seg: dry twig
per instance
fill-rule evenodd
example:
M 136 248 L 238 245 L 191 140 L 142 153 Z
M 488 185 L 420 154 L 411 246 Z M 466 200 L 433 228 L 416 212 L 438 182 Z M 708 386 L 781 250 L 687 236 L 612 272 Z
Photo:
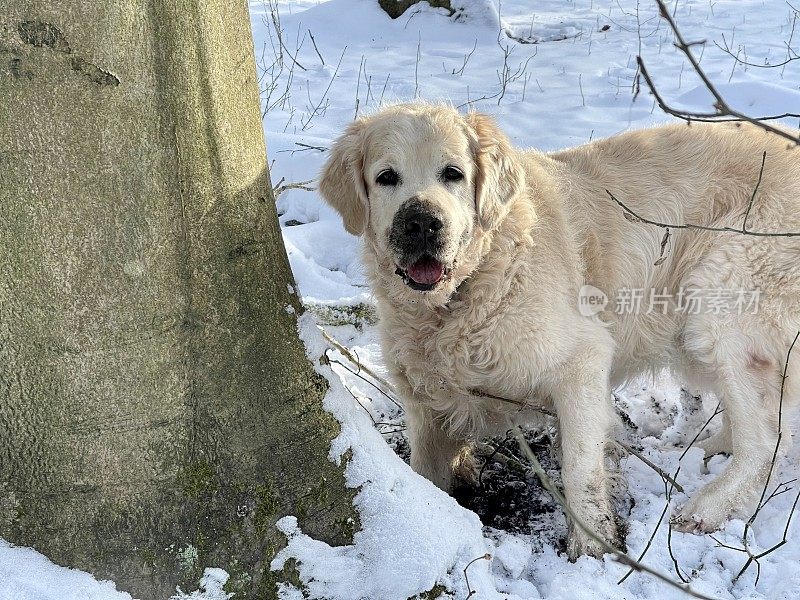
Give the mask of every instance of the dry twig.
M 465 55 L 464 60 L 460 68 L 457 69 L 453 68 L 451 74 L 460 76 L 464 74 L 465 69 L 469 60 L 476 50 L 477 46 L 477 40 L 476 38 L 473 48 L 469 53 Z
M 400 403 L 379 386 L 362 375 L 361 375 L 360 371 L 355 371 L 340 361 L 329 357 L 326 350 L 325 355 L 325 359 L 329 362 L 340 366 L 354 376 L 357 377 L 377 390 L 386 398 L 402 411 L 402 407 Z M 382 381 L 378 377 L 374 375 L 364 367 L 363 368 L 370 376 L 375 377 L 378 381 Z
M 665 506 L 655 528 L 652 533 L 644 549 L 638 558 L 638 562 L 642 560 L 649 549 L 661 525 L 663 520 L 670 508 L 672 495 L 675 490 L 684 493 L 683 488 L 676 482 L 681 469 L 680 465 L 671 477 L 665 473 L 655 465 L 650 463 L 643 456 L 638 457 L 645 462 L 658 473 L 662 475 L 665 487 Z M 695 435 L 684 450 L 678 460 L 679 464 L 716 415 L 722 412 L 719 402 L 713 414 L 703 425 Z M 673 563 L 677 575 L 683 583 L 690 583 L 682 573 L 672 548 L 672 528 L 668 526 L 667 541 L 668 551 Z M 632 569 L 617 583 L 620 584 L 626 580 L 633 571 Z
M 309 187 L 309 184 L 313 183 L 313 180 L 298 182 L 283 183 L 284 178 L 283 177 L 273 189 L 274 198 L 277 200 L 280 195 L 284 192 L 291 189 L 298 189 L 311 192 L 317 189 L 313 187 Z
M 629 221 L 635 223 L 642 223 L 668 230 L 673 229 L 696 230 L 726 233 L 734 233 L 757 237 L 800 237 L 800 232 L 758 232 L 747 229 L 747 223 L 757 192 L 762 180 L 766 157 L 766 151 L 762 156 L 761 166 L 756 184 L 752 193 L 744 219 L 741 227 L 721 227 L 684 223 L 665 223 L 644 217 L 634 211 L 614 195 L 610 190 L 606 189 L 608 196 L 623 209 L 623 216 Z M 665 235 L 665 240 L 662 240 L 662 255 L 657 264 L 662 263 L 664 247 L 668 239 Z
M 325 66 L 325 62 L 316 44 L 315 38 L 314 37 L 310 29 L 309 28 L 308 33 L 308 34 L 312 42 L 313 47 L 323 66 Z
M 644 548 L 636 560 L 641 563 L 641 562 L 651 546 L 664 519 L 668 512 L 669 512 L 671 496 L 674 486 L 674 485 L 666 490 L 666 500 L 665 505 L 655 527 Z M 618 584 L 622 584 L 635 570 L 634 568 L 630 568 L 628 572 L 618 581 Z M 679 467 L 672 481 L 676 479 L 680 471 Z
M 333 74 L 319 101 L 305 120 L 301 120 L 302 124 L 302 130 L 306 130 L 310 125 L 315 116 L 322 113 L 322 106 L 326 99 L 332 85 L 338 74 L 342 61 L 348 46 L 344 46 L 342 53 L 338 61 Z
M 655 577 L 672 587 L 676 588 L 693 597 L 708 600 L 716 600 L 694 590 L 687 584 L 678 583 L 666 575 L 639 562 L 635 559 L 618 550 L 597 534 L 577 517 L 570 508 L 565 498 L 549 478 L 525 439 L 519 426 L 509 422 L 509 424 L 514 433 L 520 448 L 529 460 L 532 469 L 539 479 L 544 487 L 562 507 L 575 526 L 579 528 L 589 537 L 603 548 L 606 553 L 611 554 L 616 561 L 629 567 L 638 572 L 646 573 Z
M 671 476 L 655 464 L 642 454 L 632 447 L 622 442 L 617 441 L 616 443 L 624 450 L 637 458 L 657 473 L 665 483 L 669 485 L 680 493 L 684 493 L 684 489 L 677 481 L 677 473 Z
M 477 591 L 471 589 L 468 576 L 468 570 L 471 565 L 480 560 L 486 560 L 488 561 L 492 559 L 492 555 L 488 553 L 483 555 L 472 560 L 467 564 L 463 570 L 464 576 L 466 582 L 468 593 L 465 600 L 469 600 Z
M 781 382 L 777 433 L 777 437 L 769 469 L 759 501 L 754 512 L 745 524 L 742 536 L 743 551 L 748 555 L 746 562 L 734 578 L 735 583 L 746 571 L 754 561 L 757 566 L 756 584 L 760 575 L 760 559 L 778 549 L 786 543 L 788 532 L 794 512 L 800 498 L 800 491 L 796 497 L 788 516 L 782 539 L 770 548 L 757 554 L 753 553 L 749 547 L 748 534 L 752 526 L 762 510 L 771 499 L 787 491 L 790 482 L 779 484 L 770 496 L 766 497 L 768 487 L 775 468 L 783 433 L 782 424 L 785 387 L 790 359 L 795 346 L 800 336 L 799 330 L 791 344 L 787 353 Z M 777 491 L 783 486 L 783 491 Z
M 666 6 L 663 0 L 656 0 L 660 11 L 661 17 L 667 21 L 675 37 L 675 46 L 686 56 L 694 70 L 712 96 L 714 112 L 697 112 L 678 109 L 672 107 L 661 97 L 645 65 L 641 55 L 637 56 L 637 64 L 640 72 L 661 109 L 665 112 L 688 122 L 697 121 L 717 122 L 722 121 L 741 121 L 748 122 L 765 130 L 788 140 L 795 144 L 800 146 L 800 136 L 796 136 L 783 129 L 770 125 L 766 121 L 792 117 L 800 117 L 800 114 L 788 113 L 777 115 L 762 116 L 754 118 L 733 109 L 727 102 L 711 81 L 700 65 L 698 60 L 692 52 L 692 47 L 699 45 L 703 46 L 706 42 L 686 42 Z
M 688 452 L 693 446 L 699 437 L 705 430 L 714 418 L 718 415 L 725 411 L 721 407 L 721 403 L 718 403 L 713 413 L 707 420 L 702 427 L 686 447 L 682 453 L 678 460 L 679 464 L 681 462 Z

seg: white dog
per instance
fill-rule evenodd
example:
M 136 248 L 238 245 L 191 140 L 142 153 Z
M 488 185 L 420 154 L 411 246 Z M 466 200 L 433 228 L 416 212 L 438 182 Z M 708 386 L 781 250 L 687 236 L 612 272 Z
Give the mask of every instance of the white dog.
M 800 232 L 800 152 L 785 140 L 748 125 L 676 125 L 633 132 L 552 154 L 516 150 L 488 117 L 427 104 L 397 105 L 352 123 L 335 144 L 321 177 L 321 194 L 341 214 L 347 231 L 362 236 L 367 273 L 377 298 L 384 355 L 406 406 L 412 468 L 447 491 L 471 440 L 506 429 L 508 414 L 519 420 L 519 403 L 555 409 L 562 438 L 562 479 L 567 502 L 576 516 L 611 544 L 619 544 L 603 457 L 615 418 L 611 389 L 634 375 L 669 367 L 696 387 L 717 393 L 724 408 L 724 430 L 705 444 L 706 453 L 733 453 L 727 469 L 684 506 L 673 522 L 683 531 L 710 531 L 720 527 L 732 513 L 753 508 L 763 487 L 777 440 L 781 377 L 790 343 L 800 326 L 800 239 L 673 228 L 662 255 L 663 228 L 627 219 L 607 190 L 639 216 L 662 223 L 741 228 L 746 213 L 749 232 Z M 580 291 L 595 288 L 611 300 L 629 293 L 642 305 L 626 311 L 586 304 Z M 570 556 L 602 554 L 603 548 L 573 524 L 568 545 Z M 783 408 L 797 398 L 800 360 L 791 360 Z M 768 156 L 752 207 L 764 151 Z M 708 306 L 687 306 L 688 297 L 707 301 Z M 744 294 L 750 299 L 746 306 L 732 304 Z

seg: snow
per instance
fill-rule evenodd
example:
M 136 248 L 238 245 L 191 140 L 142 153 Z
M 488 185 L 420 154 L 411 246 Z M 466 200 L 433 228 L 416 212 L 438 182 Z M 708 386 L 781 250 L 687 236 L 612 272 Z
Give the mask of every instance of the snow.
M 131 595 L 116 591 L 115 584 L 107 581 L 98 582 L 90 575 L 83 572 L 54 565 L 47 558 L 31 549 L 12 546 L 0 540 L 0 597 L 4 600 L 131 600 Z
M 185 594 L 179 590 L 170 600 L 228 600 L 234 597 L 234 593 L 228 593 L 223 590 L 223 586 L 227 583 L 229 576 L 225 570 L 218 568 L 206 568 L 202 577 L 199 583 L 200 589 L 189 594 Z
M 271 568 L 280 569 L 289 557 L 298 559 L 300 574 L 312 598 L 406 598 L 431 589 L 438 583 L 467 592 L 460 574 L 467 562 L 492 550 L 491 542 L 484 538 L 480 521 L 475 514 L 460 507 L 454 499 L 443 493 L 430 482 L 415 474 L 399 459 L 376 431 L 368 415 L 352 398 L 328 367 L 316 367 L 333 382 L 324 404 L 342 423 L 342 430 L 331 447 L 331 458 L 337 462 L 348 449 L 352 454 L 345 471 L 348 486 L 359 488 L 355 501 L 362 527 L 355 535 L 353 545 L 339 548 L 312 539 L 300 532 L 295 517 L 284 517 L 278 524 L 290 541 L 274 560 Z M 309 357 L 320 357 L 327 347 L 311 315 L 308 311 L 301 318 L 301 337 L 305 341 Z M 470 567 L 469 575 L 473 585 L 491 589 L 492 585 L 487 561 Z
M 439 100 L 493 114 L 515 144 L 552 150 L 673 119 L 660 111 L 644 84 L 635 95 L 636 55 L 641 54 L 663 97 L 674 107 L 710 112 L 712 99 L 672 43 L 672 36 L 651 0 L 454 0 L 458 18 L 421 3 L 393 22 L 377 8 L 375 0 L 252 0 L 250 5 L 273 183 L 313 182 L 334 139 L 354 116 L 378 108 L 381 103 L 413 99 Z M 412 472 L 406 463 L 401 410 L 369 385 L 334 364 L 335 376 L 328 367 L 317 366 L 333 383 L 324 404 L 343 424 L 330 456 L 338 462 L 348 450 L 347 483 L 359 489 L 355 501 L 362 525 L 350 546 L 333 547 L 304 535 L 291 515 L 279 523 L 289 542 L 272 563 L 275 569 L 294 557 L 305 591 L 283 584 L 280 598 L 401 600 L 443 585 L 443 598 L 518 599 L 674 599 L 686 595 L 643 573 L 617 584 L 627 570 L 610 557 L 568 562 L 562 552 L 566 525 L 560 510 L 531 482 L 513 481 L 520 490 L 512 499 L 525 505 L 504 520 L 482 525 L 478 515 Z M 669 0 L 685 39 L 707 41 L 693 48 L 704 69 L 733 108 L 757 117 L 800 111 L 800 59 L 772 69 L 739 64 L 716 43 L 753 64 L 778 64 L 791 56 L 786 47 L 800 48 L 792 7 L 779 0 Z M 311 307 L 369 307 L 374 304 L 358 260 L 359 244 L 315 192 L 287 188 L 276 201 L 286 246 L 302 300 Z M 705 466 L 700 449 L 682 450 L 714 412 L 716 400 L 691 398 L 664 376 L 618 390 L 618 406 L 630 417 L 627 440 L 670 474 L 676 472 L 686 494 L 672 492 L 672 509 L 721 471 L 726 459 L 714 458 Z M 745 522 L 733 519 L 715 537 L 673 533 L 670 546 L 681 571 L 696 591 L 720 599 L 800 598 L 800 528 L 792 521 L 785 545 L 762 559 L 759 579 L 755 567 L 734 581 L 746 555 L 720 545 L 740 547 Z M 87 574 L 57 566 L 32 550 L 0 543 L 0 600 L 123 600 L 131 597 Z M 647 466 L 631 456 L 620 463 L 628 488 L 620 508 L 628 527 L 628 553 L 638 557 L 653 534 L 668 499 L 664 481 Z M 325 324 L 326 329 L 379 376 L 386 376 L 373 323 Z M 795 496 L 792 492 L 778 495 L 764 508 L 748 535 L 753 551 L 765 550 L 781 540 Z M 668 545 L 666 523 L 661 524 L 643 562 L 677 580 Z M 199 591 L 177 596 L 183 600 L 222 600 L 225 572 L 209 568 Z M 326 346 L 314 322 L 311 311 L 301 317 L 301 331 L 310 355 L 318 359 Z M 778 467 L 772 485 L 795 479 L 800 451 L 795 447 Z M 271 13 L 276 12 L 282 34 L 279 42 Z M 477 509 L 483 505 L 474 497 L 462 503 Z M 526 501 L 547 509 L 525 512 Z M 487 473 L 494 486 L 503 472 Z M 711 421 L 710 432 L 719 427 L 720 417 Z M 797 118 L 782 122 L 797 128 Z
M 733 83 L 722 83 L 716 86 L 719 92 L 733 110 L 749 115 L 751 114 L 765 116 L 781 115 L 790 112 L 797 113 L 800 106 L 800 91 L 791 89 L 767 82 L 750 82 L 746 85 Z M 711 112 L 714 100 L 711 94 L 705 86 L 698 86 L 678 96 L 673 106 L 681 110 Z
M 129 594 L 117 590 L 113 582 L 96 580 L 92 575 L 75 569 L 71 569 L 56 565 L 41 554 L 29 548 L 16 547 L 0 539 L 0 600 L 133 600 Z M 228 575 L 224 570 L 216 568 L 206 568 L 200 581 L 199 590 L 186 594 L 177 589 L 175 594 L 170 600 L 229 600 L 233 594 L 227 594 L 221 589 L 228 579 Z

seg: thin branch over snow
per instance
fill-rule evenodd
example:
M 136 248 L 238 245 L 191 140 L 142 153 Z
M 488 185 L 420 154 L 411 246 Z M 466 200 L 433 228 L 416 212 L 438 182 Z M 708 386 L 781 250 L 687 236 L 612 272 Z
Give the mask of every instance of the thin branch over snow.
M 308 186 L 314 181 L 312 180 L 297 182 L 283 183 L 284 179 L 283 177 L 273 189 L 273 195 L 276 200 L 284 192 L 290 189 L 298 189 L 311 192 L 316 191 L 316 188 Z
M 568 506 L 564 497 L 544 471 L 517 424 L 509 423 L 509 431 L 514 435 L 521 449 L 531 464 L 531 470 L 539 479 L 543 486 L 562 507 L 573 522 L 603 547 L 605 551 L 614 555 L 615 560 L 629 567 L 631 571 L 646 573 L 693 597 L 708 600 L 717 600 L 691 589 L 678 569 L 678 575 L 684 583 L 677 582 L 666 575 L 643 564 L 639 561 L 617 550 L 590 530 L 587 526 L 577 519 Z M 324 359 L 328 362 L 337 364 L 377 389 L 399 407 L 399 403 L 376 384 L 359 374 L 362 369 L 394 394 L 393 386 L 372 372 L 349 350 L 337 341 L 320 327 L 325 338 L 350 361 L 358 367 L 358 371 L 354 371 L 339 361 L 331 358 L 326 353 Z M 651 462 L 624 444 L 619 443 L 620 447 L 639 458 L 658 473 L 664 480 L 667 491 L 667 509 L 670 503 L 671 494 L 674 489 L 681 489 L 676 480 L 680 469 L 671 477 Z M 517 460 L 506 456 L 502 452 L 503 442 L 500 447 L 494 448 L 488 445 L 479 446 L 488 456 L 487 461 L 498 455 L 510 462 Z M 465 567 L 464 573 L 469 593 L 468 599 L 474 594 L 469 585 L 467 570 L 475 562 L 482 559 L 490 560 L 491 555 L 484 555 L 473 560 Z M 690 447 L 702 433 L 714 417 L 721 412 L 718 405 L 714 413 L 690 443 Z M 476 394 L 519 405 L 524 403 L 486 394 Z M 643 557 L 656 534 L 655 530 L 650 541 L 642 553 Z M 371 420 L 377 425 L 394 425 L 390 423 L 379 423 L 370 415 Z M 659 526 L 666 514 L 666 508 L 659 520 Z M 542 409 L 542 413 L 552 416 L 552 412 Z M 368 409 L 355 398 L 362 409 Z
M 746 523 L 742 535 L 743 551 L 748 555 L 748 559 L 732 581 L 736 582 L 744 573 L 754 561 L 757 566 L 756 584 L 760 576 L 760 565 L 759 560 L 784 545 L 787 541 L 788 532 L 794 512 L 800 498 L 800 491 L 796 496 L 788 516 L 781 541 L 764 551 L 754 555 L 749 546 L 748 533 L 761 511 L 771 499 L 782 493 L 788 491 L 788 482 L 779 484 L 770 496 L 766 497 L 768 487 L 774 471 L 783 435 L 782 425 L 784 396 L 789 364 L 794 348 L 800 336 L 800 331 L 798 331 L 789 348 L 785 361 L 781 383 L 778 411 L 777 437 L 768 473 L 757 508 Z M 782 486 L 784 490 L 779 491 Z
M 646 573 L 683 592 L 692 597 L 707 600 L 717 600 L 712 597 L 701 593 L 693 589 L 687 584 L 677 582 L 667 575 L 649 567 L 613 547 L 578 518 L 570 508 L 564 497 L 543 469 L 536 456 L 526 441 L 522 432 L 518 425 L 509 422 L 510 427 L 513 431 L 521 450 L 529 461 L 532 469 L 540 480 L 543 486 L 563 509 L 575 525 L 603 548 L 606 553 L 613 555 L 614 559 L 635 571 Z
M 767 121 L 791 117 L 800 117 L 800 113 L 788 113 L 756 117 L 751 117 L 732 108 L 717 89 L 702 68 L 691 50 L 693 46 L 704 45 L 705 41 L 686 42 L 666 6 L 663 0 L 656 0 L 660 11 L 661 17 L 667 21 L 674 34 L 676 40 L 675 45 L 688 59 L 692 67 L 714 99 L 713 106 L 716 112 L 695 112 L 675 108 L 669 105 L 659 93 L 653 80 L 648 71 L 641 56 L 637 56 L 637 65 L 657 103 L 664 112 L 689 122 L 694 121 L 716 122 L 725 121 L 741 121 L 753 124 L 769 132 L 784 138 L 795 144 L 800 146 L 800 137 L 780 128 L 770 125 Z

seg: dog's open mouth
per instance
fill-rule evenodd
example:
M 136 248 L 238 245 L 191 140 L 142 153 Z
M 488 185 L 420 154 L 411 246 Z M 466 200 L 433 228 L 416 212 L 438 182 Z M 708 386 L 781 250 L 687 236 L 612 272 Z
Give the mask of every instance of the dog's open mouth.
M 396 270 L 396 274 L 400 275 L 408 286 L 415 290 L 422 291 L 429 291 L 435 288 L 438 283 L 447 275 L 447 270 L 440 261 L 426 254 L 413 263 L 410 264 L 404 268 L 398 267 Z

